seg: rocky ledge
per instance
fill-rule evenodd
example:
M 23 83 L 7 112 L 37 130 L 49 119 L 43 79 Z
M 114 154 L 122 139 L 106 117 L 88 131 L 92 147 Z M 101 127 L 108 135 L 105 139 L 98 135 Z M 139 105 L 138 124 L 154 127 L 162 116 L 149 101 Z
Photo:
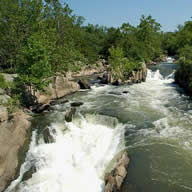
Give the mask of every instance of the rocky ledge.
M 122 185 L 126 177 L 127 173 L 128 166 L 129 162 L 128 153 L 125 151 L 124 151 L 117 160 L 115 167 L 110 173 L 106 173 L 105 176 L 104 181 L 105 179 L 105 192 L 115 192 L 120 191 Z
M 118 85 L 127 84 L 136 83 L 140 83 L 145 81 L 147 76 L 147 67 L 145 63 L 143 63 L 142 69 L 136 70 L 134 70 L 130 73 L 128 77 L 127 76 L 125 81 L 124 78 L 126 78 L 122 76 L 122 74 L 117 76 L 121 76 L 121 78 L 116 78 L 117 74 L 116 75 L 114 71 L 113 73 L 109 70 L 105 71 L 102 75 L 97 78 L 99 79 L 101 83 L 106 84 Z
M 23 162 L 25 156 L 25 152 L 27 151 L 29 144 L 30 140 L 30 136 L 28 137 L 27 138 L 27 133 L 31 134 L 31 131 L 27 131 L 30 129 L 30 123 L 28 120 L 29 116 L 28 116 L 24 113 L 21 111 L 15 112 L 17 113 L 12 114 L 11 120 L 8 120 L 8 114 L 6 108 L 0 106 L 1 115 L 0 130 L 0 184 L 0 192 L 2 192 L 7 186 L 16 176 L 21 163 Z

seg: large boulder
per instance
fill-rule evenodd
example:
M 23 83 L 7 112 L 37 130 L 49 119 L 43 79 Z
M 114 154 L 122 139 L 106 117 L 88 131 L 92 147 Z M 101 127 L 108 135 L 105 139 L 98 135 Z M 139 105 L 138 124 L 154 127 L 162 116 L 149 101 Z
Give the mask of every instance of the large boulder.
M 52 100 L 56 99 L 61 98 L 67 95 L 75 92 L 79 90 L 80 88 L 79 84 L 77 82 L 71 81 L 65 77 L 61 74 L 57 74 L 57 76 L 53 77 L 50 79 L 51 83 L 49 85 L 45 90 L 44 92 L 39 92 L 39 90 L 36 94 L 37 99 L 38 103 L 43 104 L 49 104 Z
M 10 121 L 5 121 L 1 123 L 0 124 L 0 192 L 2 192 L 5 188 L 10 182 L 12 180 L 16 177 L 16 174 L 19 167 L 22 162 L 20 161 L 25 158 L 21 155 L 24 155 L 24 151 L 27 150 L 27 142 L 29 145 L 29 139 L 26 135 L 28 130 L 30 126 L 30 122 L 28 120 L 28 116 L 22 112 L 20 111 L 16 113 L 15 113 L 12 120 Z

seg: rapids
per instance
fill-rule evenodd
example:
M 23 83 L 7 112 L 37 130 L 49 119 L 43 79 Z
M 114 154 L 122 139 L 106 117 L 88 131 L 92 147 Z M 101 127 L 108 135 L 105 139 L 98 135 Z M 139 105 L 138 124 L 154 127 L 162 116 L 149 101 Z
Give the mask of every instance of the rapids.
M 31 145 L 27 155 L 25 163 L 21 166 L 20 175 L 15 181 L 14 180 L 5 192 L 98 192 L 102 192 L 104 187 L 103 177 L 105 172 L 113 167 L 113 158 L 123 149 L 127 148 L 131 161 L 128 171 L 128 175 L 122 189 L 123 192 L 185 192 L 192 191 L 192 104 L 190 100 L 174 82 L 174 64 L 159 64 L 156 69 L 149 69 L 146 82 L 139 84 L 119 86 L 93 84 L 90 91 L 79 92 L 68 97 L 70 102 L 79 101 L 84 102 L 84 105 L 80 107 L 72 122 L 67 124 L 64 120 L 64 115 L 70 107 L 70 103 L 60 104 L 54 106 L 52 111 L 35 118 L 34 121 L 34 130 Z M 48 128 L 54 139 L 54 143 L 45 143 L 41 135 L 41 130 Z M 30 179 L 24 180 L 23 177 L 33 167 L 35 171 Z

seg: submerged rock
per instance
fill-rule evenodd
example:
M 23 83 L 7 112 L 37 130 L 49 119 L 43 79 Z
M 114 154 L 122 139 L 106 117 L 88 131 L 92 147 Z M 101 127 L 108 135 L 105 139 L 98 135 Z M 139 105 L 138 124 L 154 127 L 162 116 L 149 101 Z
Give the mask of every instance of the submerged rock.
M 128 153 L 125 151 L 117 160 L 117 162 L 114 169 L 109 173 L 106 173 L 104 178 L 105 182 L 105 192 L 114 192 L 119 191 L 122 185 L 127 174 L 127 170 L 129 162 Z
M 84 104 L 82 103 L 84 102 L 75 102 L 71 103 L 71 106 L 74 107 L 78 107 Z

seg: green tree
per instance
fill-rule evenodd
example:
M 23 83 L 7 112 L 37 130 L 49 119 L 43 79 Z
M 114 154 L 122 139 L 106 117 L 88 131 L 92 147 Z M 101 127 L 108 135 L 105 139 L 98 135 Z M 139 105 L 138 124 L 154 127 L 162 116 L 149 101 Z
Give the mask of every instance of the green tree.
M 48 53 L 45 47 L 44 48 L 44 43 L 43 41 L 47 38 L 44 38 L 45 34 L 34 33 L 28 40 L 26 46 L 22 49 L 21 53 L 20 64 L 18 65 L 17 72 L 19 75 L 19 79 L 25 86 L 29 86 L 32 94 L 33 94 L 33 91 L 40 90 L 41 90 L 46 86 L 47 86 L 49 82 L 47 79 L 51 74 L 51 65 L 49 62 L 49 58 Z

